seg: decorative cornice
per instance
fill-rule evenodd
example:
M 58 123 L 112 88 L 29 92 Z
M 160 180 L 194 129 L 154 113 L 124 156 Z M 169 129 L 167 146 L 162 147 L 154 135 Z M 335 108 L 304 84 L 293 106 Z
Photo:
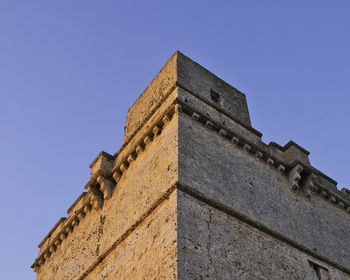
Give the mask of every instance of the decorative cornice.
M 113 158 L 116 158 L 125 148 L 133 139 L 142 128 L 149 120 L 161 106 L 170 95 L 176 88 L 177 87 L 177 83 L 175 81 L 174 83 L 168 90 L 164 95 L 161 100 L 161 102 L 159 102 L 147 116 L 132 134 L 122 145 L 114 155 Z
M 52 233 L 56 230 L 58 226 L 64 222 L 67 218 L 65 217 L 61 217 L 57 223 L 55 225 L 44 238 L 38 245 L 39 248 L 44 244 L 47 239 L 51 237 Z
M 82 198 L 84 198 L 87 194 L 87 192 L 82 192 L 79 196 L 68 209 L 67 212 L 67 214 L 71 214 L 70 213 Z M 66 219 L 65 217 L 64 219 Z
M 140 136 L 140 141 L 133 145 L 130 149 L 131 152 L 125 155 L 123 155 L 123 159 L 119 160 L 117 157 L 115 160 L 115 164 L 112 170 L 113 175 L 112 175 L 115 182 L 118 183 L 118 182 L 129 167 L 138 157 L 141 153 L 145 151 L 146 147 L 157 137 L 161 134 L 164 128 L 172 119 L 175 113 L 178 113 L 179 104 L 172 104 L 161 117 L 158 118 L 151 127 Z
M 287 163 L 280 161 L 273 157 L 271 151 L 267 150 L 263 151 L 253 143 L 247 139 L 236 134 L 220 124 L 211 119 L 206 115 L 195 111 L 181 100 L 177 100 L 182 112 L 190 117 L 194 121 L 200 123 L 205 127 L 210 130 L 217 133 L 221 137 L 231 142 L 236 147 L 242 149 L 245 153 L 249 154 L 259 161 L 265 163 L 271 167 L 275 168 L 280 174 L 286 176 L 293 191 L 297 193 L 305 193 L 306 198 L 310 199 L 312 194 L 316 194 L 328 201 L 339 208 L 344 210 L 348 213 L 350 213 L 350 199 L 344 197 L 343 193 L 337 190 L 333 191 L 324 187 L 320 184 L 316 182 L 317 176 L 321 176 L 331 180 L 331 183 L 336 182 L 311 166 L 307 166 L 301 162 L 295 161 L 291 163 Z M 287 150 L 292 145 L 297 145 L 292 141 L 288 143 L 288 147 L 282 147 L 282 149 Z M 298 145 L 304 152 L 308 154 L 310 153 Z
M 63 221 L 64 223 L 63 228 L 57 233 L 55 238 L 49 242 L 46 249 L 41 252 L 32 265 L 34 271 L 38 272 L 40 268 L 51 256 L 74 229 L 80 222 L 93 209 L 97 211 L 101 209 L 106 201 L 112 197 L 115 188 L 120 178 L 127 170 L 132 163 L 136 160 L 138 155 L 145 150 L 148 145 L 152 143 L 155 138 L 160 136 L 164 128 L 178 111 L 178 104 L 172 104 L 170 108 L 166 112 L 142 137 L 144 139 L 143 143 L 139 143 L 132 148 L 133 152 L 126 156 L 127 160 L 113 167 L 112 155 L 102 151 L 90 165 L 92 170 L 89 182 L 85 186 L 88 192 L 81 194 L 68 210 L 69 214 L 79 201 L 83 199 L 83 206 L 75 211 L 73 215 L 66 218 L 62 218 L 50 232 L 50 236 Z M 47 237 L 39 244 L 41 245 L 49 238 Z M 113 176 L 114 180 L 112 178 L 112 172 Z
M 89 200 L 89 195 L 85 193 L 84 195 L 79 195 L 79 201 L 83 200 L 82 206 L 71 215 L 67 218 L 61 218 L 60 222 L 64 224 L 63 225 L 59 232 L 53 236 L 53 238 L 46 247 L 35 260 L 31 267 L 33 268 L 35 272 L 39 271 L 41 265 L 42 265 L 46 262 L 62 243 L 66 239 L 68 235 L 72 233 L 75 227 L 78 226 L 82 219 L 84 219 L 87 214 L 91 211 L 91 204 L 89 203 L 90 199 Z M 46 237 L 38 246 L 42 245 L 47 239 Z M 54 227 L 50 232 L 54 232 L 58 227 Z M 75 202 L 77 205 L 77 200 Z
M 226 110 L 225 110 L 219 106 L 214 103 L 210 103 L 205 100 L 201 95 L 194 92 L 189 89 L 182 84 L 178 81 L 176 83 L 177 87 L 181 88 L 184 90 L 197 98 L 207 105 L 214 108 L 216 110 L 242 126 L 255 134 L 260 137 L 262 137 L 263 134 L 257 130 L 250 126 L 239 120 L 232 114 Z M 239 90 L 235 89 L 236 91 L 241 93 L 242 94 Z

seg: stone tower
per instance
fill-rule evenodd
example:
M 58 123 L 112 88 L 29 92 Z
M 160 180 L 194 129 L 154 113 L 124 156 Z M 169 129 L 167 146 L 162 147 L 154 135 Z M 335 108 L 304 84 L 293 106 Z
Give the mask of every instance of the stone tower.
M 274 143 L 265 144 L 261 139 L 262 134 L 253 128 L 250 121 L 245 95 L 181 53 L 176 52 L 128 111 L 123 145 L 113 156 L 102 151 L 91 164 L 91 176 L 85 190 L 69 208 L 67 218 L 61 218 L 39 245 L 39 255 L 32 266 L 37 273 L 37 279 L 78 279 L 256 279 L 312 279 L 331 280 L 350 279 L 350 192 L 346 189 L 339 191 L 336 186 L 336 182 L 312 166 L 308 158 L 309 152 L 292 141 L 284 146 Z

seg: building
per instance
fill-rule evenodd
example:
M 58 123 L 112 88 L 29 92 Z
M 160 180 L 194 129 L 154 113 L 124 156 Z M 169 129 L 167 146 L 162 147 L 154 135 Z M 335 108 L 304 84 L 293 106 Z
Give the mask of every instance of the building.
M 91 178 L 85 187 L 87 192 L 82 193 L 68 210 L 68 217 L 60 219 L 39 245 L 40 252 L 32 267 L 37 273 L 37 279 L 245 279 L 249 280 L 256 279 L 350 279 L 350 192 L 346 189 L 339 191 L 336 186 L 336 182 L 312 166 L 308 158 L 309 152 L 292 141 L 284 146 L 274 143 L 264 144 L 261 139 L 262 134 L 251 126 L 245 95 L 179 52 L 176 52 L 128 111 L 123 145 L 113 156 L 102 151 L 91 164 Z

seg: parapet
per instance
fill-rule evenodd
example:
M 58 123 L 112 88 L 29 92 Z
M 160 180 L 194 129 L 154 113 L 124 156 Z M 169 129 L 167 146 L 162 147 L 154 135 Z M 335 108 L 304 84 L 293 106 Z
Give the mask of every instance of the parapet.
M 252 128 L 245 95 L 233 87 L 178 51 L 169 59 L 169 60 L 128 111 L 124 139 L 124 146 L 144 124 L 176 87 L 181 87 L 207 104 L 233 119 L 245 127 Z

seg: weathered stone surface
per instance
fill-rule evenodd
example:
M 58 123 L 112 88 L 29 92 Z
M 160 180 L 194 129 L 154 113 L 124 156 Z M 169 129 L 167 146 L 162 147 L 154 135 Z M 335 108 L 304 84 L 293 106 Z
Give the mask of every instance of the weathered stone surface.
M 176 190 L 160 205 L 124 240 L 84 279 L 98 280 L 101 279 L 177 279 L 177 237 Z
M 179 182 L 192 188 L 212 200 L 220 202 L 235 211 L 275 231 L 309 249 L 346 267 L 350 267 L 350 217 L 344 210 L 332 205 L 318 196 L 306 200 L 305 195 L 293 191 L 288 178 L 274 169 L 269 168 L 265 162 L 257 161 L 255 157 L 232 145 L 232 143 L 209 130 L 197 122 L 193 122 L 189 117 L 179 116 Z
M 68 217 L 60 220 L 39 245 L 40 252 L 32 267 L 37 273 L 37 280 L 58 279 L 267 279 L 350 280 L 350 198 L 348 189 L 337 191 L 336 182 L 312 166 L 308 158 L 309 152 L 292 141 L 283 146 L 272 142 L 268 144 L 262 142 L 260 133 L 251 126 L 245 95 L 177 51 L 170 59 L 128 112 L 123 146 L 113 155 L 102 151 L 91 164 L 91 176 L 85 187 L 87 191 L 80 196 L 68 210 Z
M 124 139 L 124 144 L 129 141 L 142 126 L 145 121 L 150 117 L 165 99 L 173 90 L 177 86 L 183 87 L 207 103 L 225 113 L 231 117 L 237 120 L 245 126 L 251 127 L 250 117 L 248 111 L 245 95 L 234 88 L 198 64 L 179 52 L 175 52 L 174 54 L 165 65 L 128 111 Z M 212 95 L 219 94 L 218 100 L 214 101 Z
M 179 190 L 178 195 L 178 266 L 178 279 L 237 279 L 241 280 L 264 279 L 274 280 L 336 279 L 350 279 L 348 275 L 286 244 L 255 228 L 250 226 L 234 217 L 188 195 Z M 325 268 L 325 278 L 318 278 L 313 263 Z
M 102 209 L 96 210 L 92 209 L 73 231 L 69 233 L 67 237 L 52 255 L 39 270 L 37 279 L 51 279 L 54 274 L 56 279 L 80 279 L 95 263 L 108 250 L 124 235 L 138 223 L 140 219 L 150 211 L 154 205 L 177 181 L 177 122 L 173 121 L 161 133 L 162 137 L 156 138 L 146 147 L 145 152 L 140 154 L 138 159 L 129 167 L 125 174 L 118 183 L 111 199 L 105 201 Z M 133 240 L 132 236 L 128 240 Z M 137 236 L 136 232 L 133 236 Z

